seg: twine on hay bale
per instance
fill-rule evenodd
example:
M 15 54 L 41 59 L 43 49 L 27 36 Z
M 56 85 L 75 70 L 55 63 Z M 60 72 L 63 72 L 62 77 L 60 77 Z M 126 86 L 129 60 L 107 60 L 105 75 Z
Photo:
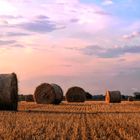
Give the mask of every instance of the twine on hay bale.
M 24 95 L 25 97 L 25 101 L 28 102 L 34 102 L 34 98 L 32 94 L 28 94 L 30 95 Z
M 121 92 L 119 91 L 106 91 L 105 100 L 107 103 L 120 103 L 121 101 Z
M 18 86 L 17 77 L 15 73 L 10 73 L 12 74 L 0 74 L 0 110 L 15 110 L 15 111 L 17 110 L 18 102 Z
M 86 99 L 85 91 L 80 87 L 75 87 L 77 86 L 69 88 L 66 94 L 66 98 L 68 102 L 84 102 Z
M 36 89 L 34 93 L 34 96 L 36 103 L 41 104 L 60 104 L 63 98 L 63 92 L 61 88 L 61 87 L 56 84 L 53 84 L 43 83 L 39 85 Z

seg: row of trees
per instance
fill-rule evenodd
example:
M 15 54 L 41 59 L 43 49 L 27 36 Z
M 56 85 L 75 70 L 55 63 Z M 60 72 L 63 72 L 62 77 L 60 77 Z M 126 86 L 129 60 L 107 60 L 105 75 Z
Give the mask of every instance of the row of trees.
M 105 96 L 101 94 L 99 95 L 91 95 L 91 94 L 87 92 L 86 97 L 87 100 L 104 101 L 105 100 Z M 124 100 L 124 101 L 129 99 L 131 97 L 135 100 L 140 100 L 140 92 L 135 92 L 134 94 L 133 92 L 133 96 L 125 95 L 120 95 L 122 96 L 122 100 Z M 34 95 L 29 94 L 31 95 L 19 95 L 19 101 L 34 101 L 33 96 Z M 63 100 L 65 100 L 65 96 L 64 95 Z

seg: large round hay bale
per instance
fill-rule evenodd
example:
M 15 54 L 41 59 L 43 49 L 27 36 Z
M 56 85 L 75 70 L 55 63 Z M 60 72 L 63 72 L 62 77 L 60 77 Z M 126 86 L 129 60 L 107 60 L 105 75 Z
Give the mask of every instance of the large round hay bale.
M 30 95 L 24 95 L 25 97 L 25 101 L 28 102 L 34 102 L 34 98 L 32 94 L 28 94 Z
M 81 88 L 79 87 L 71 87 L 71 89 L 70 87 L 66 93 L 66 98 L 68 102 L 84 102 L 86 99 L 85 91 Z
M 59 86 L 55 84 L 42 83 L 42 84 L 37 87 L 34 93 L 34 96 L 36 103 L 41 104 L 57 104 L 61 103 L 61 102 L 63 98 L 63 92 L 60 86 Z
M 105 100 L 107 103 L 120 103 L 121 101 L 121 92 L 119 91 L 106 91 Z
M 128 99 L 128 101 L 134 101 L 134 98 L 131 96 L 129 96 Z
M 15 73 L 10 73 L 12 74 L 0 74 L 0 110 L 17 110 L 18 102 L 18 86 L 17 77 Z

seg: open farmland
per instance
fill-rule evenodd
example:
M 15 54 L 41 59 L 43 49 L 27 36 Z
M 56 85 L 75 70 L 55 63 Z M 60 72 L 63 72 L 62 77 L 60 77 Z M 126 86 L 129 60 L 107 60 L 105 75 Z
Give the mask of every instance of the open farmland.
M 140 102 L 123 102 L 119 104 L 107 104 L 103 102 L 88 101 L 84 103 L 71 103 L 63 102 L 59 105 L 38 105 L 34 103 L 21 102 L 19 103 L 18 112 L 12 112 L 0 111 L 0 140 L 16 140 L 14 139 L 23 140 L 42 140 L 47 139 L 52 140 L 50 139 L 61 140 L 82 140 L 80 139 L 89 140 L 91 139 L 96 140 L 116 140 L 120 139 L 131 140 L 140 140 Z

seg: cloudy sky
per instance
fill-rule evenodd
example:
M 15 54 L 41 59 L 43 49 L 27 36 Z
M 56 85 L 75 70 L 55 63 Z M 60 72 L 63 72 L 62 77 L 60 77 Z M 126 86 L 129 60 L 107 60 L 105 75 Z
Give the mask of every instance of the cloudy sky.
M 82 87 L 93 94 L 104 94 L 105 90 L 109 89 L 112 90 L 119 90 L 124 94 L 131 94 L 135 91 L 140 90 L 140 13 L 140 5 L 139 0 L 0 0 L 0 73 L 9 73 L 13 72 L 17 73 L 19 82 L 19 92 L 23 94 L 33 93 L 36 86 L 43 82 L 54 83 L 59 84 L 65 92 L 69 87 L 77 85 Z

